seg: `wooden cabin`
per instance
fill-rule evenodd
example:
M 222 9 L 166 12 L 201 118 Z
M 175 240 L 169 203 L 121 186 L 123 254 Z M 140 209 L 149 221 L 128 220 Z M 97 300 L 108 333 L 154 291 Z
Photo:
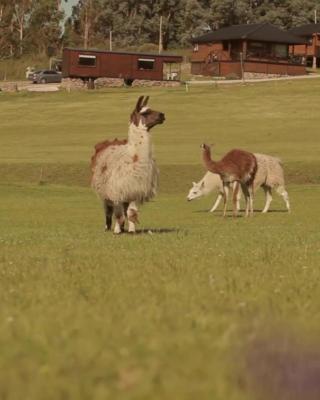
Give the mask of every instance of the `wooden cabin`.
M 298 57 L 306 57 L 307 65 L 315 67 L 320 67 L 320 23 L 315 24 L 309 24 L 294 28 L 289 31 L 292 34 L 304 40 L 307 44 L 307 49 L 304 44 L 290 46 L 290 52 L 293 56 Z
M 302 75 L 306 73 L 306 68 L 302 61 L 290 57 L 289 50 L 289 45 L 304 45 L 306 41 L 267 23 L 259 23 L 261 24 L 241 25 L 236 25 L 213 31 L 192 40 L 194 48 L 191 58 L 191 73 L 195 75 L 231 77 L 231 76 L 244 77 L 251 77 L 263 75 Z
M 85 80 L 94 79 L 101 77 L 116 78 L 123 78 L 129 85 L 134 79 L 147 80 L 180 80 L 180 68 L 183 58 L 180 56 L 161 54 L 136 53 L 130 52 L 120 52 L 70 48 L 63 48 L 62 73 L 64 78 L 81 78 Z

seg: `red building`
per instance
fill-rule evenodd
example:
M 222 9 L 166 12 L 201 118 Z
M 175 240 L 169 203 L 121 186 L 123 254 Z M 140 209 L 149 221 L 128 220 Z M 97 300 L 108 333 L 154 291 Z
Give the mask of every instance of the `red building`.
M 300 45 L 305 46 L 305 40 L 289 33 L 281 30 L 274 26 L 267 23 L 243 25 L 236 25 L 213 31 L 192 40 L 194 47 L 191 59 L 191 72 L 196 75 L 215 76 L 223 76 L 227 77 L 233 75 L 240 77 L 252 76 L 264 74 L 267 75 L 302 75 L 306 73 L 306 67 L 300 60 L 290 57 L 289 50 L 289 45 Z
M 297 36 L 307 42 L 307 51 L 304 45 L 294 45 L 290 47 L 290 52 L 295 56 L 302 57 L 306 56 L 308 65 L 316 67 L 316 66 L 320 67 L 320 23 L 315 24 L 309 24 L 294 28 L 289 31 L 293 35 Z
M 96 50 L 64 48 L 63 52 L 62 69 L 63 77 L 90 79 L 95 79 L 100 77 L 117 78 L 123 78 L 129 83 L 136 79 L 147 80 L 180 80 L 180 65 L 183 60 L 181 56 L 157 54 L 122 52 L 116 52 Z

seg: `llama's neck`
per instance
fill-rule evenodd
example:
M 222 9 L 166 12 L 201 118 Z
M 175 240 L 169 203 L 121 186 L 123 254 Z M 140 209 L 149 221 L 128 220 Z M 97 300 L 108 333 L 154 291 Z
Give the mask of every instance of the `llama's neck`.
M 220 174 L 221 172 L 219 166 L 219 162 L 213 161 L 211 158 L 211 153 L 210 149 L 203 149 L 202 158 L 203 158 L 203 162 L 207 170 L 208 170 L 214 173 Z
M 152 146 L 151 135 L 143 125 L 136 126 L 135 124 L 131 123 L 129 126 L 128 138 L 128 142 L 129 150 L 133 156 L 137 155 L 140 161 L 150 159 L 152 156 Z

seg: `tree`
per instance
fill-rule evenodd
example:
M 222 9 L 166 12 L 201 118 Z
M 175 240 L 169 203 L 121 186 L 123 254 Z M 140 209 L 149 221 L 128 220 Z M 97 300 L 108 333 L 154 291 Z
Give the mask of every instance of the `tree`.
M 103 9 L 102 7 L 103 1 L 101 0 L 79 0 L 78 4 L 75 7 L 74 5 L 71 17 L 67 20 L 66 24 L 65 41 L 70 42 L 70 41 L 75 42 L 79 45 L 81 43 L 84 48 L 88 48 L 94 40 L 99 30 L 97 23 L 97 21 Z
M 0 58 L 8 57 L 9 56 L 13 56 L 14 50 L 14 36 L 13 13 L 13 9 L 12 5 L 11 0 L 2 0 L 0 3 Z
M 27 20 L 27 18 L 30 13 L 32 4 L 32 0 L 13 0 L 13 23 L 15 28 L 18 32 L 19 36 L 19 54 L 22 55 L 23 53 L 23 48 L 24 36 Z
M 64 15 L 63 11 L 60 10 L 60 6 L 58 0 L 33 0 L 31 11 L 29 18 L 28 35 L 28 45 L 30 50 L 34 52 L 45 54 L 49 47 L 56 49 L 60 48 L 62 31 L 61 25 Z

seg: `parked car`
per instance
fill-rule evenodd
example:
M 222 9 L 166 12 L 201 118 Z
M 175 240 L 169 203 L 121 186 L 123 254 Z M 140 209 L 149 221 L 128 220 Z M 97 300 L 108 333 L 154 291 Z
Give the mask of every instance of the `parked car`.
M 31 74 L 28 79 L 33 81 L 33 83 L 43 83 L 41 84 L 50 83 L 60 83 L 62 79 L 62 74 L 59 72 L 52 70 L 38 70 Z

